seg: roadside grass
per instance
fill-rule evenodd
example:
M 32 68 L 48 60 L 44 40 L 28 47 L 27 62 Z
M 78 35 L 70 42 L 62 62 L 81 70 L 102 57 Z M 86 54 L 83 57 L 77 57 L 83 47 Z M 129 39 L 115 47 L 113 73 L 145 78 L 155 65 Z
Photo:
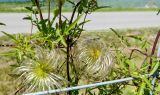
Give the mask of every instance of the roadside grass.
M 18 85 L 15 85 L 16 83 L 15 79 L 12 77 L 8 75 L 12 73 L 12 70 L 10 66 L 11 65 L 15 63 L 14 58 L 9 56 L 1 56 L 2 53 L 12 50 L 10 49 L 12 48 L 0 47 L 0 53 L 1 51 L 0 58 L 0 72 L 1 70 L 0 75 L 0 95 L 9 95 L 13 94 L 16 89 L 16 86 Z M 3 44 L 10 44 L 12 41 L 7 37 L 3 36 L 1 37 L 0 38 L 0 43 Z
M 23 13 L 30 12 L 24 8 L 31 5 L 31 2 L 13 2 L 11 3 L 0 3 L 0 13 L 6 13 L 10 12 L 17 13 Z M 147 12 L 154 11 L 158 11 L 158 8 L 102 8 L 104 9 L 100 9 L 95 12 L 128 12 L 141 11 L 139 12 L 143 11 Z M 63 8 L 63 12 L 70 12 L 72 11 L 71 9 L 73 8 L 65 7 Z M 46 12 L 46 6 L 45 6 L 47 4 L 43 4 L 45 5 L 42 8 L 43 12 Z
M 100 9 L 95 12 L 137 12 L 135 11 L 142 12 L 148 12 L 157 11 L 157 13 L 159 9 L 155 8 L 102 8 L 104 9 Z
M 14 57 L 4 56 L 2 56 L 0 55 L 0 72 L 1 70 L 0 77 L 0 95 L 10 95 L 14 93 L 16 91 L 18 82 L 17 84 L 16 78 L 10 77 L 12 76 L 8 75 L 12 73 L 12 69 L 10 65 L 14 64 L 15 62 Z M 126 36 L 130 35 L 134 35 L 143 36 L 145 40 L 146 38 L 152 45 L 155 38 L 156 34 L 160 28 L 154 27 L 156 28 L 148 28 L 130 29 L 121 29 L 115 30 L 122 35 Z M 104 43 L 106 43 L 106 46 L 111 46 L 112 44 L 113 43 L 120 47 L 120 44 L 118 39 L 114 33 L 109 30 L 100 30 L 102 31 L 97 31 L 83 32 L 81 37 L 80 38 L 80 39 L 83 38 L 90 36 L 88 37 L 99 37 L 103 39 L 104 39 Z M 3 36 L 1 37 L 0 38 L 0 44 L 9 44 L 13 42 L 7 37 Z M 6 51 L 8 51 L 12 50 L 12 48 L 0 47 L 0 54 L 2 53 Z M 124 94 L 122 95 L 132 95 L 129 88 L 128 90 L 128 88 L 124 90 Z M 136 42 L 132 41 L 133 47 L 138 47 Z M 139 62 L 141 61 L 140 57 L 137 62 Z
M 160 28 L 156 27 L 155 28 L 151 27 L 147 27 L 149 28 L 144 28 L 128 29 L 115 29 L 116 31 L 125 37 L 132 35 L 135 36 L 141 36 L 145 39 L 148 39 L 148 41 L 152 42 L 156 35 L 156 34 Z M 111 45 L 112 43 L 116 43 L 118 47 L 120 44 L 121 44 L 116 36 L 111 30 L 102 30 L 100 31 L 96 32 L 98 31 L 84 32 L 82 33 L 82 37 L 94 36 L 98 36 L 99 38 L 103 38 L 107 46 Z M 137 43 L 132 43 L 132 46 L 136 44 Z
M 94 12 L 158 12 L 158 9 L 154 8 L 107 8 L 109 9 L 105 8 L 107 9 L 100 9 Z M 12 8 L 14 7 L 10 8 L 1 8 L 1 4 L 0 7 L 0 13 L 26 13 L 30 12 L 23 7 L 18 7 Z M 63 12 L 71 12 L 71 9 L 69 8 L 65 8 L 64 7 Z M 43 9 L 43 12 L 47 12 L 45 6 Z
M 29 12 L 24 8 L 26 7 L 32 4 L 30 3 L 32 2 L 10 2 L 6 3 L 2 2 L 0 4 L 0 12 L 4 13 L 2 12 L 6 13 L 4 12 Z

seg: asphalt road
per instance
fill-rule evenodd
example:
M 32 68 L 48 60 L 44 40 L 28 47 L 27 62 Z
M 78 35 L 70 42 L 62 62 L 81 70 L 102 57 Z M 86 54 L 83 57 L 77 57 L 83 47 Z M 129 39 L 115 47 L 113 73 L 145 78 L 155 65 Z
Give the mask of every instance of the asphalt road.
M 110 28 L 132 28 L 149 27 L 160 27 L 160 15 L 158 15 L 157 17 L 156 12 L 109 12 L 101 13 L 103 12 L 98 12 L 90 15 L 88 15 L 87 19 L 91 21 L 86 24 L 85 27 L 86 30 L 102 30 Z M 31 25 L 29 21 L 26 21 L 22 19 L 24 17 L 29 14 L 19 13 L 0 13 L 0 22 L 3 22 L 7 25 L 5 26 L 0 26 L 0 31 L 5 31 L 9 33 L 22 33 L 27 32 L 29 33 L 31 29 Z M 67 17 L 68 17 L 72 14 L 68 13 L 63 14 Z M 47 16 L 46 14 L 43 15 Z M 33 30 L 36 31 L 36 29 Z

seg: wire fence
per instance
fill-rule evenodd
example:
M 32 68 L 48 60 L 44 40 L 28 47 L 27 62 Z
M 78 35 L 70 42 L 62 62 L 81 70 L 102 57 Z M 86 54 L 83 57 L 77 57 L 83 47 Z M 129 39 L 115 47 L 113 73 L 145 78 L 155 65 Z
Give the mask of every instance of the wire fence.
M 73 87 L 59 89 L 47 91 L 37 92 L 33 93 L 23 94 L 24 95 L 44 95 L 57 93 L 64 92 L 72 91 L 88 88 L 97 87 L 107 85 L 119 83 L 125 82 L 133 80 L 135 80 L 135 78 L 131 77 L 126 78 L 117 80 L 115 80 L 103 82 L 92 84 L 85 85 Z M 152 74 L 147 74 L 143 76 L 153 77 L 152 83 L 151 83 L 153 87 L 152 88 L 150 92 L 150 95 L 153 95 L 153 91 L 155 86 L 155 83 L 157 78 L 160 74 L 160 72 L 156 72 L 158 73 L 151 75 Z

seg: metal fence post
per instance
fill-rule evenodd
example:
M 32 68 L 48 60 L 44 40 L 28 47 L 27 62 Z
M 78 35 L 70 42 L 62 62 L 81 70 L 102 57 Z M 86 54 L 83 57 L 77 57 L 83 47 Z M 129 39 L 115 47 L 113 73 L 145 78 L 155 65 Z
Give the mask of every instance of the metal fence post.
M 155 95 L 153 94 L 155 86 L 155 85 L 157 78 L 157 72 L 153 75 L 153 79 L 151 83 L 152 84 L 152 88 L 150 92 L 150 95 Z
M 156 81 L 159 75 L 158 71 L 157 71 L 152 75 L 153 77 L 153 79 L 151 83 L 152 84 L 152 88 L 150 92 L 150 95 L 151 95 L 155 94 L 153 93 L 154 91 Z M 156 64 L 160 64 L 159 61 L 160 63 L 160 45 L 158 46 L 157 59 L 158 63 Z

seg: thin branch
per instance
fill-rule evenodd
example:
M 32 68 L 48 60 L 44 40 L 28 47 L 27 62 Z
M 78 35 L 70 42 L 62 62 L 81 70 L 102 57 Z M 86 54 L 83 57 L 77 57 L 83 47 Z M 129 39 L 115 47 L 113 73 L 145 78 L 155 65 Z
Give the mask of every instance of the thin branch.
M 136 51 L 142 54 L 143 55 L 148 56 L 146 57 L 150 57 L 151 56 L 137 49 L 132 49 L 130 54 L 129 59 L 131 59 L 134 52 L 136 52 Z
M 65 20 L 69 22 L 69 20 L 66 16 L 62 15 L 62 16 Z
M 31 21 L 31 29 L 30 36 L 32 36 L 33 30 L 33 23 Z
M 152 57 L 154 55 L 158 41 L 160 37 L 160 30 L 157 34 L 156 38 L 153 45 L 151 55 Z M 150 58 L 149 64 L 153 64 L 152 63 L 153 59 L 151 56 Z M 151 68 L 151 65 L 149 67 L 149 72 Z
M 17 95 L 19 91 L 20 92 L 25 86 L 24 85 L 22 86 L 18 89 L 15 91 L 13 95 Z
M 31 29 L 30 36 L 32 36 L 33 30 L 34 23 L 33 25 L 33 20 L 31 20 Z M 31 16 L 32 18 L 32 13 Z
M 85 22 L 87 17 L 87 13 L 86 13 L 84 18 L 84 22 Z M 84 23 L 82 26 L 82 29 L 84 29 Z

